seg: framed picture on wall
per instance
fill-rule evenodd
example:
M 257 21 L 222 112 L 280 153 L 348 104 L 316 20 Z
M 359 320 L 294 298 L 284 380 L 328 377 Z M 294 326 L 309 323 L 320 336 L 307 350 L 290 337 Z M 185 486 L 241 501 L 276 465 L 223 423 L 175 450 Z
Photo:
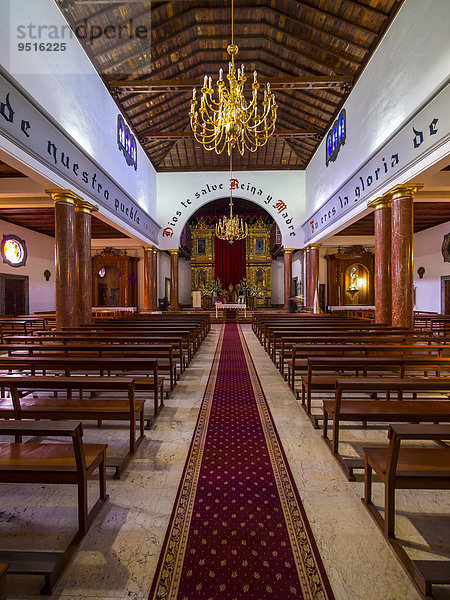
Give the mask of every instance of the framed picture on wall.
M 165 298 L 170 304 L 171 298 L 171 279 L 166 277 L 165 280 Z
M 197 254 L 206 254 L 206 238 L 198 238 L 197 241 Z
M 265 250 L 265 239 L 263 238 L 256 238 L 255 241 L 255 253 L 258 254 L 264 254 Z

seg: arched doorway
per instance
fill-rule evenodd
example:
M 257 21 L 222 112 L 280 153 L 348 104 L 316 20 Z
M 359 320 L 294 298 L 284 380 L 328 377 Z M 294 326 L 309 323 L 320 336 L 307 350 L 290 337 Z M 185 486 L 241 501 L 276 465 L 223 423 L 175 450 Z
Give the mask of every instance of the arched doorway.
M 271 305 L 271 265 L 275 253 L 281 249 L 279 230 L 273 219 L 265 210 L 255 203 L 239 198 L 233 198 L 234 207 L 233 213 L 244 219 L 248 226 L 248 238 L 231 244 L 215 236 L 215 225 L 218 220 L 229 213 L 229 198 L 221 198 L 205 205 L 193 214 L 186 225 L 182 235 L 182 250 L 191 263 L 191 291 L 201 291 L 203 298 L 202 303 L 204 307 L 211 306 L 218 297 L 231 301 L 237 301 L 239 296 L 244 297 L 248 305 L 256 307 L 267 307 Z

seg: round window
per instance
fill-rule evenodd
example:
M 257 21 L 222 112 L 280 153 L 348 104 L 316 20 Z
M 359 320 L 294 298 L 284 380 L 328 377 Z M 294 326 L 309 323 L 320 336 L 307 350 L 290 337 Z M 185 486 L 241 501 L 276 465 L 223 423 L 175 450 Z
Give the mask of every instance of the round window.
M 27 253 L 25 241 L 16 236 L 11 235 L 7 235 L 3 237 L 1 248 L 1 251 L 4 263 L 11 265 L 9 266 L 18 267 L 26 265 Z

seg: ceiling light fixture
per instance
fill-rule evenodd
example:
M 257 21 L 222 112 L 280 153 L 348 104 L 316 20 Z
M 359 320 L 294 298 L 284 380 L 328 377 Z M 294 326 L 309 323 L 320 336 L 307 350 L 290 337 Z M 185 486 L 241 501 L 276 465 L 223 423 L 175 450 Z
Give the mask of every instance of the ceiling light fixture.
M 253 72 L 252 99 L 248 103 L 244 95 L 244 87 L 247 80 L 243 64 L 236 71 L 234 59 L 239 50 L 238 46 L 234 44 L 234 0 L 232 0 L 231 25 L 231 43 L 227 49 L 231 59 L 226 77 L 229 85 L 229 90 L 223 77 L 223 70 L 220 69 L 215 94 L 211 77 L 205 75 L 201 95 L 200 107 L 197 111 L 196 89 L 194 87 L 190 113 L 190 124 L 196 140 L 208 151 L 214 150 L 218 154 L 222 153 L 226 147 L 229 156 L 235 147 L 242 156 L 246 148 L 249 152 L 255 152 L 258 148 L 266 144 L 269 138 L 274 132 L 277 114 L 277 106 L 274 94 L 270 91 L 270 83 L 266 84 L 262 105 L 258 108 L 258 91 L 260 87 L 257 80 L 257 71 Z

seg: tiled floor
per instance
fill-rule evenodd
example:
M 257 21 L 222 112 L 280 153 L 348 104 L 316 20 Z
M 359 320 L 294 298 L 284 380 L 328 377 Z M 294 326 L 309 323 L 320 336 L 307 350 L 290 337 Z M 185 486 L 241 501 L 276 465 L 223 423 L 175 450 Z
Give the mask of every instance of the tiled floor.
M 53 597 L 60 600 L 146 599 L 148 594 L 188 450 L 209 372 L 220 328 L 215 325 L 173 394 L 121 481 L 108 480 L 107 485 L 110 498 L 93 525 L 75 559 L 55 589 Z M 417 600 L 419 596 L 360 501 L 364 489 L 361 482 L 348 482 L 323 441 L 319 430 L 315 430 L 289 389 L 270 361 L 249 327 L 245 325 L 243 329 L 330 579 L 337 600 Z M 76 525 L 76 490 L 68 486 L 1 486 L 0 511 L 1 548 L 63 548 Z M 426 545 L 431 537 L 442 557 L 450 555 L 450 514 L 449 495 L 444 492 L 403 492 L 398 493 L 398 535 L 415 545 Z M 12 576 L 8 578 L 9 597 L 31 600 L 37 598 L 42 579 Z M 127 429 L 117 425 L 100 430 L 93 427 L 85 427 L 85 441 L 104 439 L 113 446 L 127 446 L 128 434 Z M 343 452 L 356 453 L 356 439 L 362 440 L 360 431 L 349 430 L 344 433 Z M 364 433 L 368 439 L 380 442 L 386 440 L 386 431 L 370 431 Z M 439 600 L 449 600 L 450 590 L 437 589 L 436 596 Z M 382 487 L 378 483 L 375 487 L 375 501 L 382 504 Z M 98 488 L 93 481 L 89 487 L 93 499 Z

